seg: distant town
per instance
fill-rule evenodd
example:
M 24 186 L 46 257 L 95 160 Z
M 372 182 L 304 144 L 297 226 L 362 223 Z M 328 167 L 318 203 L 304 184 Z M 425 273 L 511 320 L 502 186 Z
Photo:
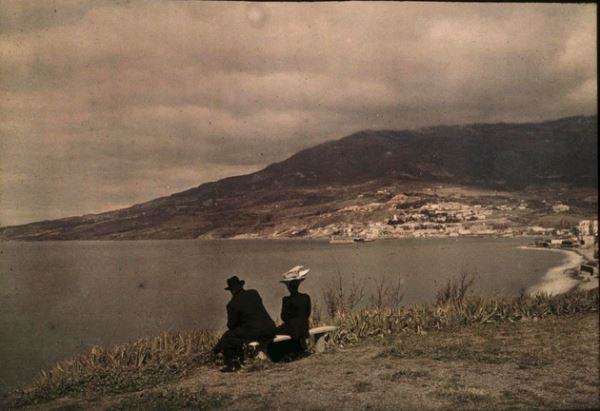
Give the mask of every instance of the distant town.
M 566 248 L 597 244 L 598 226 L 598 219 L 584 219 L 574 222 L 570 219 L 568 223 L 560 216 L 566 216 L 571 210 L 570 206 L 561 202 L 549 203 L 543 200 L 534 206 L 537 213 L 541 208 L 557 217 L 555 226 L 522 224 L 518 223 L 519 217 L 528 215 L 534 212 L 525 200 L 517 200 L 483 204 L 473 203 L 472 199 L 445 201 L 434 195 L 427 196 L 422 193 L 408 193 L 394 194 L 386 190 L 380 190 L 375 193 L 375 200 L 361 205 L 351 205 L 332 212 L 324 213 L 318 217 L 322 222 L 330 218 L 338 221 L 325 225 L 310 227 L 293 227 L 273 235 L 273 237 L 287 237 L 330 238 L 332 242 L 361 241 L 370 241 L 389 238 L 415 238 L 489 236 L 500 237 L 533 236 L 537 237 L 535 244 L 541 247 L 559 247 Z M 366 195 L 360 194 L 358 199 L 366 199 Z M 347 221 L 339 221 L 344 214 Z

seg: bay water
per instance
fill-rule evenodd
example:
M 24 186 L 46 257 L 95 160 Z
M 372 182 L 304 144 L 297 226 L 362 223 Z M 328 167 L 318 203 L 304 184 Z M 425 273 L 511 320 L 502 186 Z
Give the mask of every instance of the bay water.
M 548 270 L 561 264 L 565 257 L 559 253 L 542 253 L 521 248 L 532 239 L 448 238 L 389 240 L 349 244 L 330 244 L 326 241 L 306 240 L 201 240 L 105 242 L 97 241 L 73 242 L 0 242 L 0 391 L 6 391 L 30 380 L 39 370 L 65 358 L 85 351 L 96 345 L 111 345 L 163 332 L 202 328 L 221 329 L 225 327 L 225 306 L 231 295 L 224 290 L 226 278 L 236 274 L 246 281 L 246 288 L 258 289 L 273 319 L 279 319 L 281 299 L 286 294 L 285 287 L 279 282 L 281 274 L 298 263 L 312 269 L 300 289 L 312 296 L 313 302 L 323 307 L 322 290 L 341 280 L 344 287 L 359 283 L 366 290 L 362 303 L 367 304 L 377 281 L 402 284 L 403 304 L 434 301 L 437 290 L 450 278 L 464 271 L 476 276 L 472 292 L 479 295 L 515 295 L 537 283 Z

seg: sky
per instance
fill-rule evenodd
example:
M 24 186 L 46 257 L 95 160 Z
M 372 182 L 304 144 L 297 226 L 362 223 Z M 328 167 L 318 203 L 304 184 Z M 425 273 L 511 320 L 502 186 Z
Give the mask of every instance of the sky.
M 595 4 L 507 4 L 378 2 L 290 3 L 73 1 L 0 0 L 0 225 L 11 225 L 122 208 L 233 175 L 247 174 L 284 159 L 302 149 L 364 129 L 404 129 L 443 124 L 538 121 L 574 115 L 597 114 L 596 11 Z

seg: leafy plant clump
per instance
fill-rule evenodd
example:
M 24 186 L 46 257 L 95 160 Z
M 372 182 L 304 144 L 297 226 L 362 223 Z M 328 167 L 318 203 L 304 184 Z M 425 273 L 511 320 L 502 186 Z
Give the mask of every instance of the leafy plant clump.
M 338 328 L 333 337 L 334 344 L 343 345 L 356 343 L 365 338 L 374 337 L 384 337 L 407 332 L 420 333 L 436 330 L 447 330 L 470 325 L 486 323 L 514 322 L 525 320 L 582 313 L 597 312 L 599 303 L 598 289 L 581 292 L 572 292 L 555 296 L 540 294 L 533 296 L 521 296 L 514 298 L 500 297 L 496 298 L 468 297 L 464 296 L 459 299 L 449 299 L 445 304 L 427 304 L 399 307 L 395 309 L 385 308 L 381 309 L 375 308 L 339 314 L 332 320 Z
M 209 364 L 213 360 L 209 352 L 216 342 L 218 335 L 214 332 L 202 330 L 185 333 L 164 333 L 156 337 L 144 338 L 128 344 L 118 345 L 110 348 L 94 347 L 89 352 L 58 363 L 51 370 L 43 370 L 29 389 L 22 391 L 15 402 L 14 406 L 20 406 L 44 401 L 65 396 L 90 397 L 106 394 L 133 392 L 177 379 L 199 365 Z

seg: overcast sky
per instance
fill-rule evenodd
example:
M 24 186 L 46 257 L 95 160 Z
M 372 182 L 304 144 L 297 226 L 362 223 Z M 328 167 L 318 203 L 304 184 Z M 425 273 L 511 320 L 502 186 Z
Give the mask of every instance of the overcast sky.
M 245 174 L 284 159 L 303 148 L 363 129 L 404 129 L 430 125 L 499 121 L 535 121 L 597 112 L 596 37 L 596 5 L 401 3 L 264 3 L 32 1 L 0 1 L 0 226 L 121 208 L 232 175 Z

